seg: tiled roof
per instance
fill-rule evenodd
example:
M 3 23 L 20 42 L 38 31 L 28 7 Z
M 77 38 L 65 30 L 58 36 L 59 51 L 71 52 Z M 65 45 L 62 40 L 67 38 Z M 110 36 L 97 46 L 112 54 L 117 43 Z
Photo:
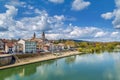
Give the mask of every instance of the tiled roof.
M 14 45 L 15 44 L 11 42 L 7 42 L 9 43 L 6 43 L 8 47 L 13 47 Z

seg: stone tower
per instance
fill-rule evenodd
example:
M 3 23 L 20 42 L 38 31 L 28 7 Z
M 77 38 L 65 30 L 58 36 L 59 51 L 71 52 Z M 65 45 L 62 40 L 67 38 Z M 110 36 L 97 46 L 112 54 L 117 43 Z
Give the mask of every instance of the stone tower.
M 34 31 L 33 38 L 34 40 L 36 37 L 36 33 Z
M 42 38 L 44 42 L 45 40 L 45 32 L 43 30 L 42 34 Z

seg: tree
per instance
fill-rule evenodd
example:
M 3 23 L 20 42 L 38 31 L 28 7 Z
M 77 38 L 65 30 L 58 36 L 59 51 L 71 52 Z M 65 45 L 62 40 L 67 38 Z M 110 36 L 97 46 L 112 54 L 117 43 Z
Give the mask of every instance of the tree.
M 76 46 L 74 41 L 70 41 L 68 39 L 65 43 L 66 46 L 75 47 Z

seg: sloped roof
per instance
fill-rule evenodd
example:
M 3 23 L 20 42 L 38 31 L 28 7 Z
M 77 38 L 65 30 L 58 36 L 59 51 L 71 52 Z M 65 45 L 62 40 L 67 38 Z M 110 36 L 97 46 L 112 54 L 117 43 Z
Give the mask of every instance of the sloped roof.
M 9 43 L 6 43 L 8 47 L 13 47 L 14 45 L 15 44 L 11 42 L 7 42 Z

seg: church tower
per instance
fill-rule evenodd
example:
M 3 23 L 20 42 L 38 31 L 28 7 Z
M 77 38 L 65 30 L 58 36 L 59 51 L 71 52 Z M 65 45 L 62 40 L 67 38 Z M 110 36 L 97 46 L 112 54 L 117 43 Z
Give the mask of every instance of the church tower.
M 44 42 L 45 40 L 45 32 L 43 30 L 42 34 L 42 38 Z
M 36 37 L 36 33 L 34 31 L 33 38 L 34 40 Z

